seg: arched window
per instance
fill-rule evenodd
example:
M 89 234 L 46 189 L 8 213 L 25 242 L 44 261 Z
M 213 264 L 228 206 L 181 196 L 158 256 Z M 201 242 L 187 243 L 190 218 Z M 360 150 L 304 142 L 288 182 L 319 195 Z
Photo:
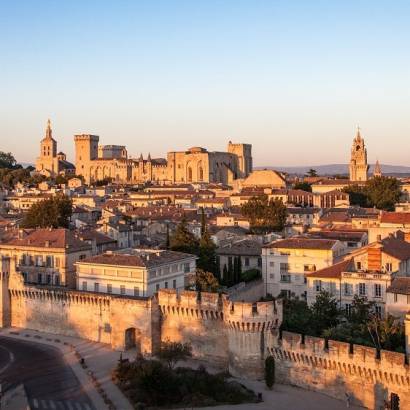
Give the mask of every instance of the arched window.
M 187 180 L 188 182 L 192 182 L 192 168 L 189 166 L 187 170 Z
M 204 179 L 204 174 L 203 169 L 201 166 L 199 169 L 199 181 L 203 181 Z

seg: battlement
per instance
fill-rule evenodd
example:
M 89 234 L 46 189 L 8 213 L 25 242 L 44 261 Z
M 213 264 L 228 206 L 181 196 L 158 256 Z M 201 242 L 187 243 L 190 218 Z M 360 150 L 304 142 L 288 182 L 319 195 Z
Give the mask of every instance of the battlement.
M 87 141 L 91 140 L 97 142 L 99 141 L 99 136 L 95 135 L 87 134 L 78 134 L 74 136 L 74 140 L 77 141 Z
M 159 308 L 164 315 L 173 315 L 190 316 L 198 318 L 213 319 L 223 320 L 223 312 L 222 305 L 225 295 L 214 293 L 191 291 L 182 291 L 178 293 L 176 289 L 160 289 L 157 295 Z
M 339 370 L 353 374 L 364 375 L 375 379 L 380 378 L 387 381 L 410 386 L 410 373 L 405 354 L 382 350 L 379 353 L 376 348 L 331 340 L 326 341 L 322 338 L 307 336 L 303 337 L 302 335 L 290 332 L 283 331 L 281 339 L 273 340 L 273 343 L 268 348 L 268 352 L 280 361 L 290 361 L 302 365 L 317 367 L 330 370 Z
M 233 329 L 245 331 L 263 331 L 277 328 L 280 326 L 282 317 L 282 301 L 274 301 L 250 303 L 242 302 L 233 302 L 226 299 L 224 301 L 224 314 L 225 322 Z

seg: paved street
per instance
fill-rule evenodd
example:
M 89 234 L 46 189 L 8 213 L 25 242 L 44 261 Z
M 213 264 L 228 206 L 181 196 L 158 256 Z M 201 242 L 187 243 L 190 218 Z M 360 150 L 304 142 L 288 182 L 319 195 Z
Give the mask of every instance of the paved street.
M 64 360 L 61 353 L 58 349 L 36 343 L 0 337 L 0 381 L 4 390 L 11 386 L 24 384 L 32 409 L 73 410 L 96 410 L 71 369 Z

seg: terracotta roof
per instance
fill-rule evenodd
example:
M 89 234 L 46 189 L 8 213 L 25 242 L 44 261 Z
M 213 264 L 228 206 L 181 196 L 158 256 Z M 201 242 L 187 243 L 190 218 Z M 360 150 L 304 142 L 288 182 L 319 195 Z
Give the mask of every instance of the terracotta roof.
M 405 260 L 410 259 L 410 243 L 398 238 L 392 237 L 388 237 L 382 240 L 383 252 L 397 259 L 401 260 Z
M 80 240 L 81 239 L 85 241 L 90 241 L 94 239 L 96 240 L 96 244 L 99 245 L 101 244 L 116 243 L 117 241 L 106 235 L 97 231 L 93 230 L 89 230 L 79 233 Z
M 88 258 L 81 261 L 78 263 L 97 264 L 123 266 L 147 267 L 149 268 L 190 258 L 195 257 L 194 255 L 180 252 L 170 251 L 157 251 L 159 252 L 140 253 L 142 254 L 130 253 L 110 252 Z
M 252 240 L 246 239 L 236 242 L 227 244 L 218 248 L 217 250 L 217 254 L 222 255 L 228 255 L 249 256 L 261 256 L 261 246 L 259 242 Z
M 314 278 L 337 278 L 335 279 L 341 278 L 341 274 L 348 269 L 353 259 L 349 259 L 335 264 L 329 267 L 321 269 L 315 272 L 305 274 L 305 277 Z
M 17 238 L 3 244 L 3 246 L 13 246 L 30 247 L 53 248 L 60 248 L 65 249 L 69 252 L 74 252 L 74 251 L 91 249 L 90 245 L 75 236 L 74 232 L 62 228 L 60 229 L 37 229 L 32 231 L 22 238 Z
M 273 248 L 296 249 L 309 249 L 328 250 L 332 249 L 337 242 L 336 240 L 320 239 L 308 238 L 301 237 L 303 238 L 291 238 L 277 241 L 263 247 L 266 248 Z
M 410 224 L 410 213 L 400 212 L 384 212 L 381 214 L 380 221 L 382 223 L 405 224 Z
M 310 233 L 310 235 L 314 237 L 318 237 L 324 239 L 331 239 L 343 241 L 360 242 L 362 239 L 365 232 L 361 231 L 351 231 L 333 230 L 329 230 L 327 231 L 319 231 Z
M 394 279 L 393 280 L 391 284 L 387 289 L 387 292 L 401 294 L 410 295 L 410 277 L 398 277 Z

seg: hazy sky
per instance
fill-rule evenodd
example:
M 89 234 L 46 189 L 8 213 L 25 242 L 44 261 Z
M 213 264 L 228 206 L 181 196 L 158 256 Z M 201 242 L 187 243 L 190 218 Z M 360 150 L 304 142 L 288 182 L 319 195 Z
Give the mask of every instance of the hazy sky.
M 214 150 L 224 150 L 228 140 L 252 143 L 255 165 L 304 165 L 347 162 L 356 125 L 360 125 L 368 147 L 369 161 L 410 165 L 410 1 L 261 1 L 257 0 L 241 1 L 172 1 L 90 1 L 0 0 L 0 150 L 12 151 L 19 161 L 34 161 L 49 116 L 60 147 L 72 160 L 74 151 L 73 136 L 76 132 L 99 134 L 101 143 L 126 145 L 131 155 L 164 156 L 168 150 L 179 150 L 198 145 Z

